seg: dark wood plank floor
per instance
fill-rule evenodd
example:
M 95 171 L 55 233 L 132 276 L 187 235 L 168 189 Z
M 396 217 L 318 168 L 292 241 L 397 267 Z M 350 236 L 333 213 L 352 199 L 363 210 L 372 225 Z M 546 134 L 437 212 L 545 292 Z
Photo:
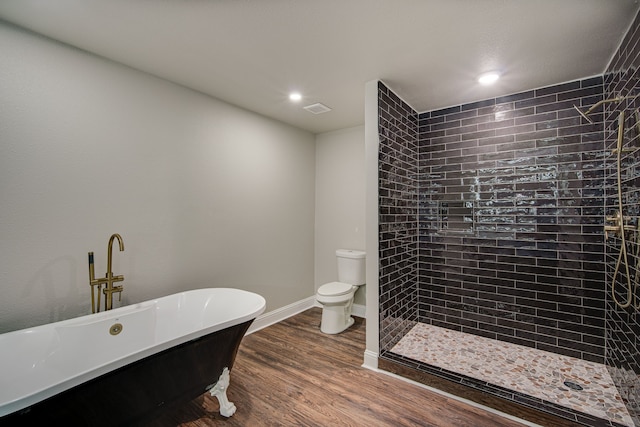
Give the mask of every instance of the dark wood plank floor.
M 155 427 L 176 426 L 407 426 L 467 426 L 516 427 L 522 424 L 430 391 L 384 374 L 375 372 L 361 367 L 365 344 L 364 320 L 357 317 L 355 325 L 346 332 L 336 335 L 324 335 L 319 330 L 321 310 L 314 308 L 245 337 L 241 345 L 231 376 L 231 384 L 228 391 L 229 400 L 237 406 L 237 413 L 228 419 L 219 414 L 217 400 L 206 394 L 185 405 L 167 412 L 150 424 Z

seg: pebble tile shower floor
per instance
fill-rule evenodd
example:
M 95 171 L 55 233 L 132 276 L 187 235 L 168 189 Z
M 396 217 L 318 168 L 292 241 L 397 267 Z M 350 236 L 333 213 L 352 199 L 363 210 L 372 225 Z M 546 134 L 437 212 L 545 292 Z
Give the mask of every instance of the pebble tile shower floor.
M 608 372 L 604 365 L 552 353 L 425 324 L 418 323 L 392 348 L 392 352 L 411 359 L 512 390 L 626 426 L 634 425 Z M 583 390 L 574 390 L 564 384 L 565 380 L 580 385 Z

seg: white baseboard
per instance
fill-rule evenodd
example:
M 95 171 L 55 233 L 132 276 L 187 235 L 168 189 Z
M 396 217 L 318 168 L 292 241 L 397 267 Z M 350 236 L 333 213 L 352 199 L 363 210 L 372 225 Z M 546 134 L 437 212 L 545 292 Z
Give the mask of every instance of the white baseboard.
M 247 335 L 286 319 L 310 308 L 315 307 L 322 308 L 322 305 L 318 303 L 314 294 L 314 296 L 301 300 L 261 315 L 255 320 L 249 328 L 246 334 Z M 366 305 L 354 304 L 352 310 L 352 316 L 366 318 Z
M 352 307 L 352 315 L 358 317 L 365 318 L 366 316 L 366 306 L 364 305 L 358 304 L 354 304 Z
M 362 367 L 376 371 L 378 370 L 378 353 L 370 350 L 365 350 L 364 355 L 364 362 L 362 366 Z
M 316 301 L 314 296 L 301 300 L 261 315 L 255 320 L 249 328 L 246 334 L 247 335 L 279 322 L 315 306 Z

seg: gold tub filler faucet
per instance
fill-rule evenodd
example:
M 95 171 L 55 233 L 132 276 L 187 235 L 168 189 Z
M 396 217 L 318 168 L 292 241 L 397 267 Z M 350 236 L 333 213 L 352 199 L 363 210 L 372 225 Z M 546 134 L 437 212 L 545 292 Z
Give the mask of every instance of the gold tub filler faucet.
M 112 269 L 112 251 L 114 240 L 117 239 L 119 244 L 119 250 L 124 252 L 124 244 L 121 236 L 116 233 L 111 236 L 109 240 L 108 247 L 107 272 L 104 278 L 100 278 L 96 279 L 94 273 L 94 252 L 88 252 L 89 272 L 91 291 L 91 295 L 92 313 L 100 312 L 100 305 L 101 293 L 105 294 L 104 311 L 112 309 L 113 301 L 113 294 L 117 292 L 119 297 L 120 302 L 123 289 L 123 285 L 114 286 L 114 282 L 121 282 L 125 279 L 123 275 L 114 276 Z M 94 293 L 94 289 L 97 285 L 97 302 Z M 104 283 L 105 289 L 101 289 Z

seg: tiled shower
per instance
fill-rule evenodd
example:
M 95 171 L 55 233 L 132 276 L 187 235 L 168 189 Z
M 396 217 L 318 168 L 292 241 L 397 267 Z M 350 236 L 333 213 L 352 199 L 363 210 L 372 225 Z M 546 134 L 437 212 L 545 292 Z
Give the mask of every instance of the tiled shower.
M 611 235 L 605 240 L 604 227 L 618 209 L 616 145 L 620 110 L 626 111 L 625 135 L 621 169 L 624 211 L 629 230 L 626 241 L 631 280 L 623 269 L 616 276 L 615 294 L 624 300 L 637 264 L 637 233 L 640 204 L 640 112 L 634 98 L 640 87 L 637 75 L 640 32 L 637 18 L 604 75 L 430 112 L 416 112 L 383 83 L 379 83 L 379 154 L 380 356 L 517 402 L 591 425 L 601 425 L 601 420 L 540 400 L 394 354 L 391 349 L 418 322 L 594 362 L 606 365 L 634 423 L 640 426 L 639 375 L 640 371 L 638 302 L 622 309 L 611 300 L 611 284 L 621 246 L 620 236 Z M 624 101 L 608 103 L 591 114 L 592 124 L 580 116 L 574 105 L 584 110 L 602 100 L 624 96 Z

